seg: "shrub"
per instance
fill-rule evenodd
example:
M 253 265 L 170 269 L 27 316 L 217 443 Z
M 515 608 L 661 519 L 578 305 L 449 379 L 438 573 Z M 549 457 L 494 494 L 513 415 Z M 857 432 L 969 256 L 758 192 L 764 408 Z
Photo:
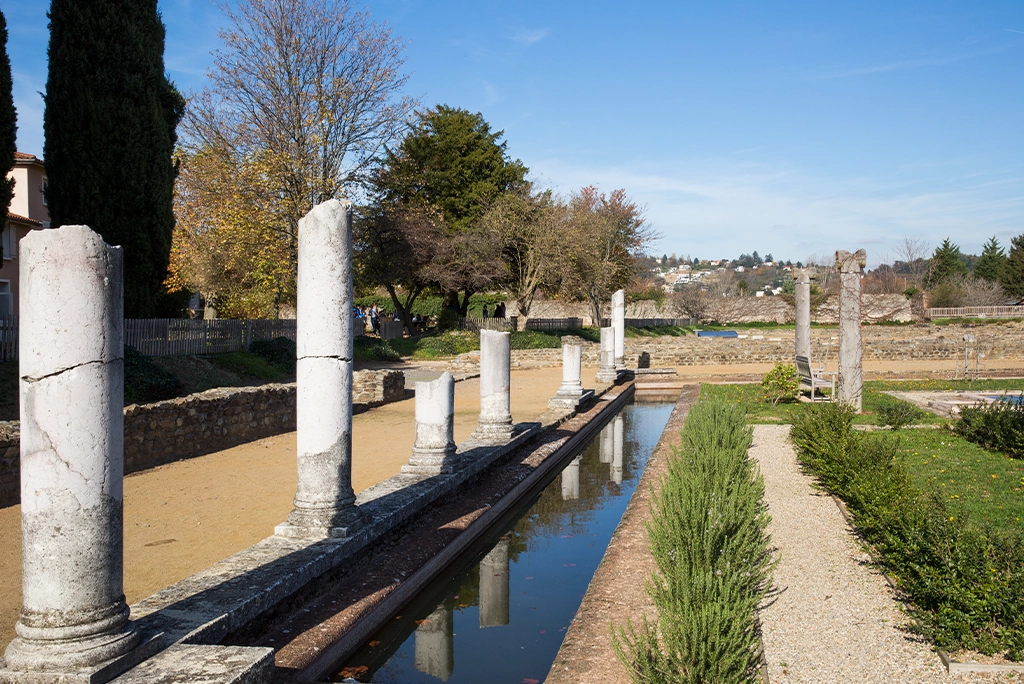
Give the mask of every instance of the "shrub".
M 795 398 L 799 388 L 799 378 L 796 367 L 791 364 L 777 363 L 772 370 L 765 374 L 762 383 L 765 401 L 769 402 L 774 406 L 782 401 Z
M 942 649 L 973 649 L 989 655 L 1003 651 L 1012 659 L 1024 658 L 1024 539 L 1018 530 L 1002 531 L 987 525 L 973 525 L 964 510 L 952 507 L 936 493 L 929 497 L 913 487 L 907 467 L 899 456 L 899 439 L 890 435 L 856 435 L 851 428 L 853 411 L 841 404 L 818 406 L 795 421 L 791 435 L 802 463 L 818 477 L 824 488 L 845 499 L 858 532 L 877 549 L 880 564 L 896 579 L 898 586 L 910 602 L 915 631 L 929 637 Z
M 143 354 L 130 345 L 124 345 L 124 400 L 126 404 L 155 402 L 176 397 L 182 390 L 182 385 L 178 378 L 160 367 L 149 357 Z
M 557 333 L 535 330 L 512 331 L 510 343 L 512 349 L 534 349 L 559 348 L 562 346 L 561 337 Z
M 249 351 L 265 360 L 269 363 L 290 375 L 294 375 L 296 368 L 296 343 L 291 339 L 284 337 L 278 337 L 271 340 L 258 340 L 250 344 Z
M 749 682 L 759 664 L 759 636 L 756 613 L 767 595 L 775 562 L 767 532 L 770 519 L 763 499 L 764 481 L 747 452 L 752 438 L 742 409 L 722 401 L 701 401 L 691 410 L 682 433 L 682 445 L 670 456 L 668 470 L 652 503 L 648 532 L 658 571 L 648 579 L 647 589 L 658 611 L 658 621 L 613 628 L 613 642 L 617 656 L 636 683 L 673 682 Z
M 265 358 L 252 352 L 238 351 L 213 355 L 208 357 L 211 362 L 227 370 L 246 377 L 271 382 L 279 382 L 288 378 L 289 374 L 285 369 L 272 363 Z M 294 359 L 291 365 L 294 373 Z
M 908 402 L 894 399 L 880 401 L 876 409 L 879 425 L 888 426 L 897 430 L 924 419 L 925 412 Z
M 361 361 L 373 361 L 396 362 L 401 360 L 401 356 L 391 343 L 393 341 L 384 341 L 374 338 L 362 336 L 354 338 L 354 358 Z
M 1007 401 L 995 401 L 962 408 L 958 419 L 954 424 L 954 431 L 968 440 L 977 444 L 988 450 L 1003 453 L 1014 458 L 1024 458 L 1024 405 Z

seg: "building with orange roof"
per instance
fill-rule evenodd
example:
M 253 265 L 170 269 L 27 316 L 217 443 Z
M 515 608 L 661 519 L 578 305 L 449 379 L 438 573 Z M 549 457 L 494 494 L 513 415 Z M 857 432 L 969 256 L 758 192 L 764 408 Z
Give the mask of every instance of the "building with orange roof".
M 18 243 L 29 231 L 49 228 L 50 218 L 43 191 L 47 181 L 45 167 L 42 160 L 31 154 L 16 152 L 14 167 L 9 174 L 15 181 L 13 198 L 8 211 L 2 234 L 2 264 L 0 268 L 0 316 L 18 314 L 18 284 L 19 278 L 18 255 Z

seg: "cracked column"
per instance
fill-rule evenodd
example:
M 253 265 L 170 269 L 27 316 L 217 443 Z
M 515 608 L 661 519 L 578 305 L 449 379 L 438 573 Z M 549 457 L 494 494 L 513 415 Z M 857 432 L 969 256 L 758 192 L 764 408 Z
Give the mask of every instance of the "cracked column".
M 507 442 L 513 434 L 513 424 L 510 409 L 510 333 L 487 330 L 482 330 L 480 334 L 480 411 L 477 429 L 473 434 L 473 438 L 485 442 L 499 444 Z
M 510 541 L 508 537 L 502 537 L 495 546 L 479 563 L 479 628 L 508 625 L 510 600 L 509 589 L 509 553 Z
M 836 266 L 840 276 L 839 333 L 838 400 L 855 408 L 857 412 L 861 412 L 863 379 L 862 362 L 863 353 L 861 335 L 861 272 L 866 263 L 866 254 L 863 249 L 853 253 L 841 250 L 836 252 Z
M 611 307 L 612 326 L 614 330 L 614 361 L 616 369 L 620 371 L 625 369 L 624 359 L 625 343 L 624 331 L 625 325 L 625 292 L 621 289 L 612 294 Z
M 600 349 L 599 370 L 596 376 L 597 381 L 603 383 L 614 383 L 617 379 L 617 375 L 615 363 L 615 333 L 614 328 L 610 327 L 600 328 Z
M 815 275 L 813 269 L 801 269 L 795 284 L 795 355 L 804 357 L 811 361 L 811 331 L 810 296 L 811 278 Z
M 560 475 L 562 499 L 566 501 L 571 500 L 578 500 L 580 495 L 580 471 L 581 455 L 574 458 L 562 471 Z
M 613 457 L 610 471 L 611 479 L 616 485 L 621 485 L 623 477 L 624 424 L 624 419 L 621 415 L 615 417 L 613 423 Z
M 415 396 L 416 438 L 408 465 L 403 466 L 402 472 L 432 475 L 453 472 L 456 468 L 456 447 L 453 438 L 454 394 L 454 377 L 446 371 L 436 380 L 429 382 L 417 381 Z
M 106 245 L 100 236 L 85 226 L 66 226 L 53 230 L 33 231 L 21 241 L 20 294 L 21 299 L 20 346 L 22 570 L 23 604 L 14 639 L 7 648 L 0 681 L 75 682 L 69 672 L 96 682 L 109 680 L 132 665 L 130 651 L 140 640 L 129 624 L 129 611 L 123 592 L 123 330 L 122 249 Z M 100 667 L 109 668 L 105 677 L 96 674 Z
M 358 526 L 360 519 L 351 482 L 352 372 L 353 337 L 351 247 L 351 202 L 331 200 L 313 208 L 299 223 L 298 237 L 296 410 L 297 418 L 298 485 L 293 509 L 286 522 L 275 529 L 278 535 L 308 538 L 344 537 Z
M 420 622 L 415 632 L 414 665 L 420 672 L 447 682 L 454 670 L 454 653 L 453 608 L 443 603 L 433 612 Z

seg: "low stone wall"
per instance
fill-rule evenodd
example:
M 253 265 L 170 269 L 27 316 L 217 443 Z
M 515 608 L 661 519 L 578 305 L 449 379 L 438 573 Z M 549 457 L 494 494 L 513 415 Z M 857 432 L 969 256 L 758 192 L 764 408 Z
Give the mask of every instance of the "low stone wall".
M 294 384 L 269 384 L 255 387 L 213 389 L 180 398 L 143 405 L 132 404 L 124 408 L 124 453 L 126 474 L 185 459 L 201 456 L 266 437 L 293 431 L 296 426 L 296 388 Z M 357 408 L 381 404 L 404 398 L 404 372 L 389 370 L 356 371 L 353 380 L 353 400 Z M 16 504 L 20 499 L 20 430 L 18 422 L 0 423 L 0 507 Z

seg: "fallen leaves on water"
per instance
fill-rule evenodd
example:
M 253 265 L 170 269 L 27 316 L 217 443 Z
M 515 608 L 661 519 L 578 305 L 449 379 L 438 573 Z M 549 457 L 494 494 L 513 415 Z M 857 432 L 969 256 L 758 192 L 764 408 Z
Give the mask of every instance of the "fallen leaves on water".
M 538 679 L 530 678 L 525 678 L 522 680 L 522 684 L 539 684 L 539 680 Z
M 416 625 L 428 624 L 432 624 L 432 620 L 428 619 L 421 619 L 417 620 L 415 620 Z
M 381 641 L 377 640 L 371 640 L 368 645 L 372 648 L 380 645 Z
M 369 668 L 366 666 L 361 665 L 342 669 L 339 675 L 344 679 L 357 679 L 363 676 L 367 673 Z

